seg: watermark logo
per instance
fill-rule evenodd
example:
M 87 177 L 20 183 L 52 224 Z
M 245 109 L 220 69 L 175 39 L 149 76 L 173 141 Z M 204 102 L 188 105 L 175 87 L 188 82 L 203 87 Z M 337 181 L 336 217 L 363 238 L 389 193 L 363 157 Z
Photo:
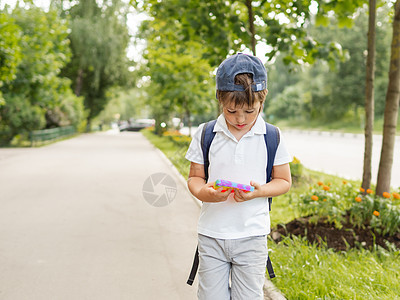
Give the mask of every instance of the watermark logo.
M 149 176 L 146 180 L 143 185 L 142 192 L 144 199 L 151 205 L 155 207 L 163 207 L 169 205 L 175 198 L 177 191 L 177 187 L 176 183 L 170 175 L 163 173 L 156 173 Z

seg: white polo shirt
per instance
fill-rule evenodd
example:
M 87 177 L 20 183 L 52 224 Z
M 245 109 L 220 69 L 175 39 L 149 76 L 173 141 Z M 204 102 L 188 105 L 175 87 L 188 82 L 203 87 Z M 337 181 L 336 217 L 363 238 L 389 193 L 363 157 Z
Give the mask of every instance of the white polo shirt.
M 223 113 L 218 118 L 214 128 L 215 136 L 211 144 L 209 152 L 209 176 L 208 181 L 212 182 L 218 179 L 228 180 L 249 185 L 251 180 L 262 184 L 266 182 L 267 149 L 265 144 L 264 135 L 266 131 L 265 123 L 260 114 L 253 127 L 238 141 L 228 129 Z M 234 200 L 232 193 L 225 202 L 213 203 L 203 203 L 198 224 L 198 233 L 215 238 L 226 239 L 234 239 L 267 234 L 270 232 L 270 223 L 268 199 L 263 197 L 239 203 Z M 192 162 L 200 164 L 204 164 L 201 146 L 201 135 L 204 124 L 201 124 L 194 135 L 185 158 Z M 280 135 L 280 143 L 277 149 L 274 165 L 281 165 L 291 162 L 292 158 L 286 148 L 282 135 Z

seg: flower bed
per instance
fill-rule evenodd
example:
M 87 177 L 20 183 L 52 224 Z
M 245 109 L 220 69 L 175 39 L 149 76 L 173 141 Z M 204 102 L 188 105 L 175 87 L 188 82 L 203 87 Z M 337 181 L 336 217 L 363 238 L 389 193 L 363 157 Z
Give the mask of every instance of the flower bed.
M 184 147 L 186 151 L 187 147 L 188 148 L 191 141 L 191 137 L 182 134 L 178 131 L 167 131 L 163 133 L 163 136 L 168 137 L 170 141 L 171 141 L 177 146 L 181 148 Z
M 308 192 L 300 195 L 293 203 L 298 210 L 298 214 L 305 217 L 296 219 L 284 225 L 278 225 L 272 235 L 274 241 L 279 241 L 282 235 L 293 235 L 306 236 L 309 241 L 327 245 L 338 250 L 343 250 L 350 247 L 359 247 L 370 248 L 376 245 L 389 249 L 391 244 L 400 249 L 400 196 L 399 192 L 384 193 L 382 197 L 377 196 L 372 189 L 365 190 L 357 188 L 347 181 L 343 181 L 342 185 L 334 185 L 322 182 L 310 187 Z

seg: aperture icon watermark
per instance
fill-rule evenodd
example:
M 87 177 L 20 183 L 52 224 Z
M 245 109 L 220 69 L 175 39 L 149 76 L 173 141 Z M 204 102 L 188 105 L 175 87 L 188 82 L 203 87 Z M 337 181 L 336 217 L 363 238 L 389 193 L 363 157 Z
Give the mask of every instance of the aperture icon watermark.
M 145 181 L 142 188 L 142 193 L 145 200 L 151 205 L 155 207 L 163 207 L 168 205 L 174 200 L 177 193 L 177 187 L 176 183 L 171 176 L 165 173 L 155 173 L 148 177 Z

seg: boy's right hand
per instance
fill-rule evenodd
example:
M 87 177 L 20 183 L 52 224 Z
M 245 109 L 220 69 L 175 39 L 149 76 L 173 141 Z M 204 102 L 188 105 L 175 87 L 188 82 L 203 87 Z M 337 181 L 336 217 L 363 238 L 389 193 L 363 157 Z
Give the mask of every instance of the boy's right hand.
M 232 188 L 227 189 L 226 191 L 222 192 L 224 188 L 222 187 L 221 187 L 216 190 L 214 188 L 214 183 L 216 182 L 209 182 L 204 185 L 200 191 L 198 199 L 204 202 L 223 202 L 227 200 L 232 191 Z

